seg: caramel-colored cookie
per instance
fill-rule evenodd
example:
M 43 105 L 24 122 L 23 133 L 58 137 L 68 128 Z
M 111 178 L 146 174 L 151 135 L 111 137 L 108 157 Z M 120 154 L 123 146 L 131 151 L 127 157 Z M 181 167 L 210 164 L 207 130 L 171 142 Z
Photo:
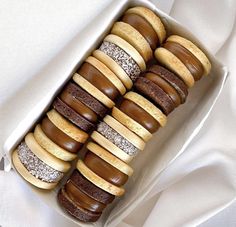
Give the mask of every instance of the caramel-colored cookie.
M 77 156 L 76 154 L 71 153 L 64 149 L 59 146 L 47 137 L 41 128 L 40 124 L 38 124 L 35 128 L 34 132 L 34 136 L 40 146 L 53 155 L 58 158 L 65 161 L 70 161 L 74 160 Z
M 105 95 L 112 100 L 114 100 L 119 96 L 119 92 L 117 88 L 113 85 L 113 83 L 104 76 L 97 68 L 90 64 L 91 63 L 84 62 L 80 68 L 78 69 L 77 73 L 90 83 Z
M 164 43 L 162 47 L 166 49 L 176 56 L 186 67 L 190 72 L 194 79 L 196 81 L 200 80 L 203 75 L 204 71 L 203 67 L 200 61 L 189 51 L 181 45 L 177 43 L 168 41 L 169 42 Z
M 111 71 L 106 65 L 94 57 L 93 56 L 89 56 L 85 61 L 92 65 L 104 75 L 119 91 L 122 96 L 126 91 L 126 89 L 125 87 L 121 81 L 116 75 L 116 74 Z
M 116 196 L 121 196 L 123 195 L 125 191 L 124 188 L 120 187 L 118 187 L 108 182 L 96 174 L 87 167 L 82 160 L 78 160 L 76 167 L 84 176 L 85 177 L 94 184 L 98 187 L 99 187 L 104 190 L 111 194 L 115 195 Z
M 155 49 L 155 56 L 158 61 L 159 62 L 171 71 L 178 75 L 180 79 L 182 79 L 184 82 L 188 87 L 192 87 L 194 84 L 194 78 L 191 73 L 180 59 L 178 58 L 172 53 L 168 50 L 162 47 Z
M 147 8 L 140 6 L 135 7 L 131 8 L 126 11 L 126 14 L 136 14 L 144 18 L 148 21 L 155 31 L 158 37 L 161 44 L 162 44 L 166 37 L 166 31 L 164 25 L 161 20 L 154 12 Z
M 98 156 L 92 152 L 88 151 L 85 156 L 84 160 L 83 160 L 85 165 L 92 171 L 100 177 L 106 181 L 118 187 L 120 187 L 124 185 L 127 181 L 128 179 L 128 175 L 125 174 L 118 169 L 114 167 L 107 162 L 102 159 Z
M 158 108 L 145 98 L 137 93 L 133 92 L 128 92 L 124 97 L 129 100 L 133 101 L 134 102 L 145 110 L 151 115 L 159 122 L 162 127 L 164 127 L 167 121 L 167 117 L 163 114 L 159 108 Z
M 80 143 L 85 143 L 88 137 L 88 134 L 83 131 L 75 126 L 58 113 L 56 110 L 53 109 L 46 113 L 50 121 L 58 128 L 66 134 L 72 138 L 76 141 Z
M 72 153 L 76 153 L 79 151 L 83 144 L 75 140 L 71 137 L 69 136 L 58 128 L 50 121 L 48 117 L 44 117 L 41 123 L 41 128 L 47 137 L 60 147 Z
M 193 54 L 201 63 L 204 68 L 204 75 L 208 75 L 210 72 L 211 68 L 211 64 L 208 58 L 207 57 L 200 48 L 199 48 L 192 42 L 188 40 L 187 39 L 180 36 L 175 35 L 171 35 L 173 36 L 168 37 L 167 41 L 174 42 L 175 42 L 181 45 Z
M 124 99 L 119 107 L 119 108 L 122 112 L 126 114 L 131 118 L 140 124 L 151 133 L 154 133 L 159 129 L 160 125 L 158 121 L 152 116 L 142 108 L 138 105 L 132 101 L 128 100 L 129 99 Z
M 123 22 L 116 22 L 113 26 L 111 33 L 116 35 L 119 36 L 124 39 L 137 49 L 136 50 L 141 54 L 141 55 L 146 62 L 147 62 L 151 59 L 153 55 L 152 50 L 149 44 L 145 38 L 133 27 L 127 23 Z
M 80 75 L 76 73 L 75 73 L 73 77 L 74 82 L 76 83 L 82 88 L 95 98 L 98 100 L 104 105 L 109 108 L 112 108 L 115 104 L 112 100 L 103 93 L 88 81 L 85 79 Z
M 81 207 L 92 212 L 96 212 L 97 213 L 102 212 L 106 205 L 102 203 L 97 201 L 89 196 L 81 190 L 69 179 L 64 187 L 64 189 L 65 191 L 72 201 L 73 201 Z
M 133 169 L 128 165 L 124 162 L 119 159 L 115 156 L 113 155 L 109 152 L 97 144 L 92 142 L 89 142 L 87 146 L 88 151 L 89 150 L 111 165 L 119 170 L 125 174 L 129 176 L 131 176 L 133 173 Z
M 149 44 L 152 50 L 155 50 L 159 44 L 159 39 L 156 33 L 150 23 L 144 18 L 136 14 L 125 14 L 122 18 L 121 20 L 124 22 L 129 24 L 137 30 L 146 40 Z

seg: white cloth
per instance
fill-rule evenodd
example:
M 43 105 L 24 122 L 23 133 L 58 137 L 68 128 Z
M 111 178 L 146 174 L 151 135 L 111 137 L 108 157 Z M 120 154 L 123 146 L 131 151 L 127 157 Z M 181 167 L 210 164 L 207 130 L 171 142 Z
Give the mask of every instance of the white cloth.
M 235 22 L 236 2 L 232 0 L 169 0 L 155 0 L 156 4 L 191 30 L 230 70 L 230 74 L 224 90 L 213 111 L 201 131 L 181 156 L 162 173 L 158 182 L 140 206 L 127 215 L 119 226 L 160 226 L 164 227 L 185 226 L 196 226 L 203 222 L 232 203 L 236 196 L 236 144 L 235 140 L 236 132 L 236 93 L 233 89 L 236 85 L 236 79 L 234 75 L 236 71 L 236 27 Z M 0 84 L 0 142 L 1 146 L 7 137 L 20 120 L 41 97 L 48 88 L 40 92 L 34 92 L 34 88 L 27 87 L 27 82 L 65 46 L 70 40 L 89 20 L 103 9 L 111 1 L 107 0 L 100 1 L 90 0 L 82 1 L 72 0 L 68 2 L 64 0 L 50 1 L 14 1 L 1 0 L 0 5 L 0 67 L 1 71 Z M 20 226 L 34 226 L 38 227 L 57 226 L 77 226 L 59 215 L 40 201 L 13 172 L 7 173 L 0 171 L 0 223 L 3 227 Z M 13 106 L 15 98 L 25 101 Z M 232 221 L 229 227 L 235 226 Z M 27 99 L 28 95 L 35 98 Z M 10 123 L 5 119 L 11 119 Z

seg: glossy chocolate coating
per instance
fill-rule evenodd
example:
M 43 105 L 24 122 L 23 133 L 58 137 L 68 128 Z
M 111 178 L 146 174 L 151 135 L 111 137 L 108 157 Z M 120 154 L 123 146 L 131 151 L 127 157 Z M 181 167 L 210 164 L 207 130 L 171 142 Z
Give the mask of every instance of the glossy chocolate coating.
M 167 82 L 159 76 L 153 73 L 146 73 L 145 76 L 145 78 L 147 78 L 156 84 L 164 90 L 171 98 L 175 104 L 175 107 L 179 106 L 181 104 L 181 100 L 179 95 L 175 89 Z
M 88 152 L 85 157 L 84 162 L 92 171 L 101 177 L 105 180 L 119 187 L 120 186 L 124 185 L 128 179 L 128 176 L 117 169 L 105 161 L 100 158 L 96 155 L 89 151 Z
M 89 121 L 95 123 L 97 120 L 97 115 L 89 108 L 73 96 L 67 91 L 69 90 L 64 90 L 60 95 L 61 100 L 73 109 L 78 113 Z
M 174 103 L 167 93 L 162 90 L 159 86 L 150 80 L 144 77 L 140 77 L 135 83 L 134 85 L 135 89 L 138 93 L 142 95 L 150 101 L 166 115 L 167 115 L 173 111 L 175 107 Z
M 167 42 L 162 46 L 167 49 L 172 53 L 178 58 L 179 58 L 181 62 L 185 65 L 190 72 L 194 78 L 195 81 L 200 80 L 204 72 L 203 66 L 202 65 L 200 61 L 189 51 L 185 48 L 179 44 L 174 42 Z
M 79 188 L 82 192 L 86 194 L 95 200 L 104 204 L 108 204 L 112 202 L 115 198 L 115 196 L 109 193 L 98 187 L 86 178 L 76 169 L 75 169 L 70 177 L 70 179 L 74 184 L 77 188 Z
M 95 125 L 79 114 L 73 109 L 65 103 L 58 97 L 54 100 L 53 105 L 53 109 L 54 107 L 57 111 L 59 113 L 64 117 L 81 129 L 86 132 L 90 132 L 91 130 L 95 128 Z
M 82 144 L 76 141 L 67 135 L 59 129 L 46 117 L 42 120 L 41 127 L 46 136 L 59 146 L 70 152 L 75 153 L 79 152 L 78 151 L 82 146 Z
M 100 213 L 92 212 L 88 210 L 81 207 L 74 202 L 65 191 L 64 186 L 59 192 L 57 196 L 58 200 L 58 201 L 60 204 L 65 210 L 67 212 L 71 215 L 75 217 L 77 219 L 83 222 L 94 222 L 98 220 L 102 213 Z
M 93 66 L 90 64 L 86 62 L 85 61 L 78 71 L 78 73 L 82 76 L 97 88 L 111 99 L 113 100 L 117 98 L 119 94 L 119 92 L 117 88 L 98 70 Z
M 66 192 L 73 201 L 77 204 L 85 209 L 89 210 L 93 212 L 102 212 L 106 205 L 95 200 L 90 197 L 84 193 L 78 188 L 74 185 L 72 181 L 69 180 L 66 184 L 65 187 Z
M 159 44 L 159 40 L 157 34 L 149 23 L 148 21 L 147 21 L 142 17 L 138 15 L 134 14 L 126 14 L 122 17 L 122 21 L 129 24 L 137 30 L 146 40 L 149 44 L 152 50 L 155 50 Z
M 153 73 L 157 75 L 169 83 L 178 93 L 181 99 L 181 103 L 183 103 L 185 102 L 188 95 L 188 89 L 185 83 L 176 75 L 167 69 L 159 65 L 153 65 L 148 69 L 148 73 L 149 72 Z
M 64 91 L 67 91 L 74 97 L 85 105 L 98 115 L 99 117 L 103 118 L 105 115 L 107 111 L 107 108 L 95 98 L 90 94 L 84 90 L 79 86 L 75 84 L 70 82 L 64 89 Z
M 133 102 L 129 100 L 125 99 L 124 99 L 121 104 L 119 108 L 119 109 L 130 117 L 141 125 L 145 128 L 151 133 L 155 133 L 158 129 L 160 126 L 160 124 L 148 113 L 143 109 Z

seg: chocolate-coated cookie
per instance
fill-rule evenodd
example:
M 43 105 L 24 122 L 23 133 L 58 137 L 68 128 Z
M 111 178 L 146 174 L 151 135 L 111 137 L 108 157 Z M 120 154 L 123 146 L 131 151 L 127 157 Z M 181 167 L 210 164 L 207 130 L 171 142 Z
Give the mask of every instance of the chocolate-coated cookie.
M 87 106 L 96 113 L 99 117 L 103 118 L 105 115 L 107 111 L 107 108 L 91 95 L 85 91 L 77 85 L 73 83 L 70 82 L 66 87 L 66 88 L 69 93 L 80 101 Z
M 97 69 L 92 65 L 86 62 L 85 61 L 78 71 L 78 74 L 85 78 L 87 80 L 91 83 L 98 89 L 102 92 L 112 100 L 114 100 L 118 97 L 119 93 L 119 92 L 115 86 Z
M 173 73 L 167 69 L 161 66 L 157 65 L 152 65 L 148 70 L 148 72 L 151 72 L 158 75 L 162 78 L 164 79 L 170 84 L 174 87 L 179 94 L 181 99 L 181 103 L 184 103 L 186 100 L 188 93 L 188 89 L 184 82 L 177 76 Z
M 115 196 L 101 189 L 89 181 L 76 169 L 77 170 L 74 170 L 70 178 L 71 181 L 82 191 L 94 199 L 102 203 L 107 204 L 111 203 L 115 198 Z
M 53 107 L 62 115 L 77 126 L 81 129 L 87 132 L 91 131 L 95 126 L 94 124 L 89 121 L 85 118 L 84 118 L 65 103 L 59 98 L 57 97 L 53 103 Z
M 151 101 L 158 107 L 167 115 L 174 110 L 175 106 L 171 98 L 157 85 L 148 79 L 143 77 L 139 77 L 141 78 L 138 78 L 134 85 L 134 86 L 138 93 L 139 93 L 144 96 Z
M 153 133 L 157 131 L 160 126 L 160 124 L 148 113 L 143 109 L 140 107 L 135 103 L 129 100 L 125 99 L 124 99 L 122 103 L 120 105 L 119 109 L 122 111 L 134 120 L 140 124 L 145 128 L 151 133 Z
M 63 187 L 59 192 L 58 195 L 58 201 L 63 208 L 70 214 L 81 221 L 86 222 L 94 222 L 98 220 L 98 219 L 101 215 L 101 213 L 98 213 L 92 212 L 81 207 L 70 199 L 70 198 L 65 191 Z
M 56 127 L 48 118 L 49 117 L 46 117 L 42 120 L 41 125 L 42 130 L 46 135 L 46 136 L 59 146 L 68 151 L 72 153 L 77 153 L 80 148 L 82 147 L 82 143 L 80 143 L 69 136 Z
M 111 165 L 93 153 L 89 151 L 86 155 L 84 161 L 85 164 L 95 173 L 101 177 L 105 180 L 117 186 L 121 186 L 125 184 L 128 179 L 128 176 L 120 171 L 116 168 Z
M 155 50 L 159 44 L 159 39 L 157 35 L 152 27 L 148 21 L 144 18 L 136 14 L 132 14 L 132 13 L 130 14 L 126 14 L 122 17 L 122 21 L 129 24 L 137 30 L 146 40 L 149 44 L 153 51 L 154 50 Z

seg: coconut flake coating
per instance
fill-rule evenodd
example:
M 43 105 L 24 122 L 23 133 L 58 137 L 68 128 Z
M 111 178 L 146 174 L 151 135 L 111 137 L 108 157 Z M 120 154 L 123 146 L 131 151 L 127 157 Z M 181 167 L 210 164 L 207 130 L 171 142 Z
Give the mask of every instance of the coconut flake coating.
M 99 49 L 114 60 L 117 64 L 121 66 L 122 68 L 130 78 L 133 81 L 135 81 L 138 77 L 140 75 L 141 71 L 138 65 L 132 57 L 128 55 L 125 51 L 116 45 L 112 43 L 105 41 L 104 41 L 100 47 Z
M 26 144 L 25 142 L 21 142 L 17 149 L 18 155 L 21 162 L 24 166 L 29 172 L 31 174 L 35 177 L 45 182 L 51 183 L 53 182 L 57 182 L 62 178 L 64 174 L 63 173 L 56 170 L 46 164 L 37 157 L 29 148 Z
M 104 122 L 100 122 L 98 126 L 97 131 L 100 133 L 110 141 L 126 153 L 131 156 L 133 156 L 137 154 L 138 150 L 134 145 L 127 140 L 116 131 Z

